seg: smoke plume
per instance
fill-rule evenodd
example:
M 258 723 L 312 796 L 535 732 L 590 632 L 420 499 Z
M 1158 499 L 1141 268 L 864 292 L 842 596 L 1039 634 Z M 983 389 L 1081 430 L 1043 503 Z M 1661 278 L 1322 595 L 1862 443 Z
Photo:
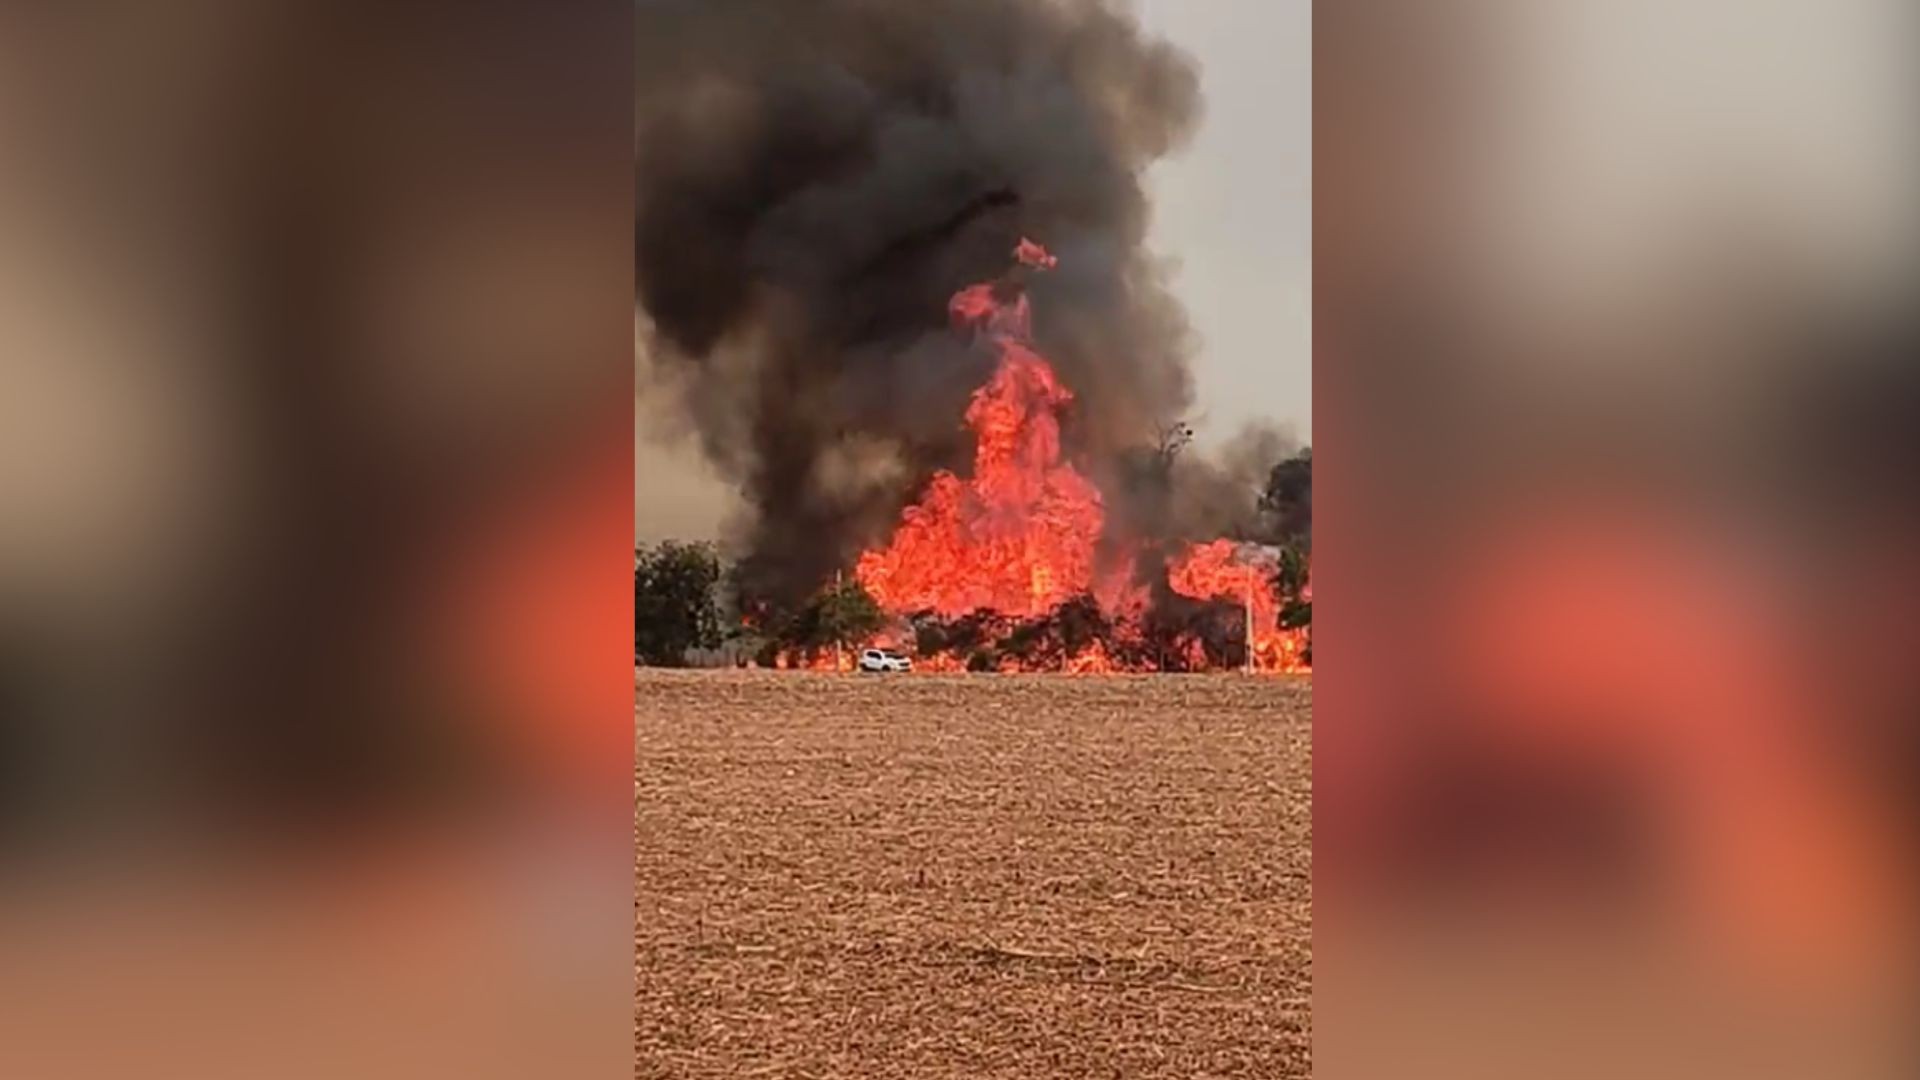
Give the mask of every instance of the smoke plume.
M 1183 143 L 1201 109 L 1193 64 L 1109 2 L 1064 0 L 640 0 L 635 251 L 644 395 L 667 395 L 721 475 L 739 485 L 753 514 L 737 539 L 749 582 L 771 596 L 807 593 L 879 537 L 934 469 L 964 467 L 972 446 L 959 418 L 993 361 L 949 331 L 946 300 L 958 287 L 1003 273 L 1018 237 L 1032 235 L 1059 256 L 1059 270 L 1033 279 L 1035 337 L 1077 398 L 1063 425 L 1068 448 L 1104 487 L 1123 471 L 1105 468 L 1152 439 L 1190 404 L 1189 327 L 1144 244 L 1149 219 L 1142 170 Z

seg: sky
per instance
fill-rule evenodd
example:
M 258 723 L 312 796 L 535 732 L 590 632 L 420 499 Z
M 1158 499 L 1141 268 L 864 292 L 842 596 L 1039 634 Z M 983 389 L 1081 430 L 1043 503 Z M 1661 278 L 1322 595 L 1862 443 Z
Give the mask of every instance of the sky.
M 1181 155 L 1156 165 L 1148 177 L 1155 197 L 1152 247 L 1180 264 L 1173 283 L 1202 341 L 1194 359 L 1197 410 L 1192 419 L 1202 443 L 1223 440 L 1251 421 L 1276 421 L 1305 443 L 1311 437 L 1311 0 L 1137 0 L 1141 23 L 1189 52 L 1200 66 L 1207 109 L 1196 137 Z
M 1201 446 L 1220 444 L 1251 422 L 1273 423 L 1303 443 L 1311 439 L 1311 0 L 1133 0 L 1143 25 L 1191 54 L 1201 73 L 1206 110 L 1198 131 L 1184 151 L 1154 166 L 1148 178 L 1154 198 L 1152 249 L 1175 264 L 1171 287 L 1185 304 L 1200 343 L 1194 357 L 1195 409 L 1189 417 Z M 636 438 L 635 536 L 640 539 L 715 537 L 730 507 L 728 494 L 690 448 L 675 453 Z

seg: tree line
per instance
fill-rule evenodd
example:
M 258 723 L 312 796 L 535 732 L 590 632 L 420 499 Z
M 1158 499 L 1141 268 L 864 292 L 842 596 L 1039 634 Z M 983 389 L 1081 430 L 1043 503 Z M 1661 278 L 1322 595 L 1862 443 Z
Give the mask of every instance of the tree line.
M 778 653 L 815 656 L 830 649 L 864 643 L 888 623 L 885 614 L 857 580 L 845 579 L 822 591 L 796 610 L 774 611 L 746 599 L 715 544 L 671 540 L 635 547 L 635 661 L 648 666 L 683 667 L 694 653 L 732 645 L 769 667 Z M 1274 466 L 1259 499 L 1261 526 L 1255 540 L 1277 547 L 1281 553 L 1275 572 L 1275 587 L 1283 602 L 1278 622 L 1285 628 L 1311 627 L 1311 599 L 1304 595 L 1311 553 L 1312 457 L 1310 447 Z
M 757 661 L 770 666 L 776 653 L 817 655 L 824 651 L 867 641 L 886 624 L 886 615 L 858 581 L 846 580 L 822 591 L 796 610 L 777 612 L 747 602 L 714 544 L 667 541 L 635 548 L 635 659 L 638 664 L 667 667 L 685 666 L 691 653 L 738 644 L 753 652 Z

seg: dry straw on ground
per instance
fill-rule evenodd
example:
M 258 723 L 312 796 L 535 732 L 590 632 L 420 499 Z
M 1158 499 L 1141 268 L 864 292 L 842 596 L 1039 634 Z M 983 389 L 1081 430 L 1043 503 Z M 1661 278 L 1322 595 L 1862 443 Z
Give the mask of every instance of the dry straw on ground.
M 1220 676 L 1086 678 L 641 672 L 636 683 L 636 1076 L 643 1077 L 917 1078 L 1286 1077 L 1310 1073 L 1311 684 L 1301 680 Z

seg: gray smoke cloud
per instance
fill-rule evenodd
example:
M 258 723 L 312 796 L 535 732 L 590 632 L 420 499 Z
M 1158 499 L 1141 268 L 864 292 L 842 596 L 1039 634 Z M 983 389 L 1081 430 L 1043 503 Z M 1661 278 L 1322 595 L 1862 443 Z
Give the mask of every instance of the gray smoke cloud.
M 1032 281 L 1036 339 L 1078 397 L 1065 423 L 1068 448 L 1103 486 L 1125 485 L 1120 461 L 1191 404 L 1189 324 L 1145 245 L 1149 208 L 1141 172 L 1180 145 L 1197 124 L 1201 106 L 1194 64 L 1170 44 L 1148 38 L 1124 9 L 1095 0 L 642 0 L 638 8 L 636 258 L 643 416 L 663 437 L 689 425 L 718 472 L 741 488 L 752 514 L 736 538 L 750 582 L 772 596 L 808 592 L 881 535 L 934 468 L 964 466 L 972 446 L 960 417 L 993 361 L 949 332 L 945 304 L 957 287 L 1004 273 L 1016 240 L 1031 235 L 1060 256 L 1059 268 Z

